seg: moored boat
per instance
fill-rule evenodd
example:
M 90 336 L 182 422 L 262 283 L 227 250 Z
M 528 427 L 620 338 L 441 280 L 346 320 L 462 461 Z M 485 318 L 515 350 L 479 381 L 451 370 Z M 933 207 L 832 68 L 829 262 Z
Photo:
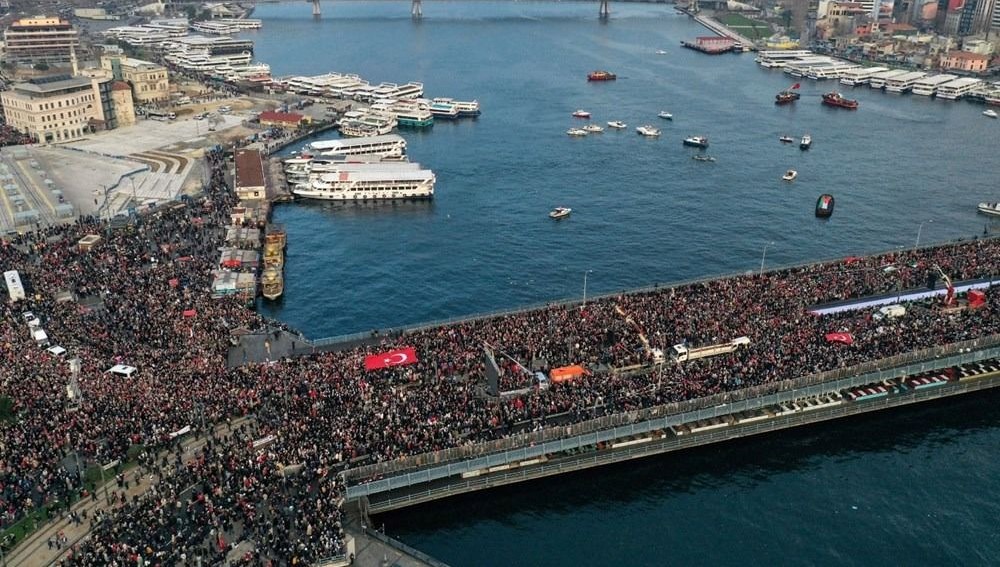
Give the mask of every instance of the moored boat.
M 572 116 L 576 118 L 589 118 L 591 117 L 591 113 L 587 111 L 580 109 L 578 109 L 572 113 Z
M 978 212 L 989 215 L 994 216 L 1000 216 L 1000 203 L 995 202 L 993 203 L 983 202 L 978 205 Z
M 563 207 L 557 207 L 549 213 L 549 218 L 557 220 L 568 217 L 571 214 L 572 210 L 571 208 Z
M 791 137 L 786 135 L 784 135 L 778 138 L 781 143 L 793 143 L 794 141 L 795 140 Z
M 693 147 L 703 148 L 707 148 L 709 144 L 708 138 L 704 136 L 692 136 L 683 140 L 683 145 Z
M 848 99 L 844 98 L 839 92 L 831 92 L 822 95 L 822 104 L 847 109 L 857 109 L 859 105 L 858 100 Z
M 786 171 L 786 172 L 782 177 L 783 180 L 788 181 L 792 181 L 796 179 L 797 177 L 797 171 L 792 169 L 790 169 Z
M 613 73 L 607 71 L 601 70 L 590 72 L 587 77 L 589 81 L 611 81 L 616 80 L 617 76 Z
M 670 112 L 662 111 L 658 113 L 658 117 L 664 119 L 668 120 L 672 120 L 673 116 Z
M 806 133 L 801 139 L 799 146 L 801 150 L 808 150 L 811 146 L 812 140 L 810 135 Z
M 781 105 L 791 103 L 800 99 L 800 94 L 794 91 L 800 87 L 800 83 L 796 83 L 789 88 L 779 92 L 775 98 L 775 104 Z
M 608 127 L 615 129 L 623 129 L 627 128 L 627 124 L 623 122 L 619 121 L 610 121 L 608 122 L 607 123 Z
M 283 278 L 280 269 L 274 267 L 270 267 L 262 271 L 261 281 L 262 283 L 262 295 L 269 300 L 275 300 L 283 294 Z
M 566 131 L 567 135 L 576 137 L 580 137 L 588 135 L 588 131 L 581 128 L 572 128 Z
M 584 126 L 583 125 L 582 129 L 589 133 L 599 133 L 603 132 L 603 128 L 596 124 L 588 124 Z
M 988 109 L 982 112 L 983 115 L 994 119 L 998 118 L 998 113 L 992 109 Z
M 643 136 L 650 137 L 658 137 L 661 133 L 659 129 L 647 124 L 636 128 L 638 134 Z
M 827 218 L 831 216 L 833 212 L 835 202 L 833 196 L 829 194 L 822 194 L 817 200 L 815 208 L 815 216 L 819 218 Z

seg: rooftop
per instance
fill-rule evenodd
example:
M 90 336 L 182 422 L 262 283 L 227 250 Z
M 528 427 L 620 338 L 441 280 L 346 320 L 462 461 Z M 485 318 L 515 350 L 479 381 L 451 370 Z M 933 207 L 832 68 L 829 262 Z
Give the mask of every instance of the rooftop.
M 282 122 L 298 124 L 304 119 L 303 115 L 297 113 L 293 113 L 273 111 L 265 111 L 260 113 L 259 118 L 260 122 Z
M 976 61 L 982 60 L 989 61 L 991 56 L 965 51 L 951 51 L 947 53 L 947 57 L 953 59 Z
M 18 92 L 28 94 L 37 94 L 42 95 L 72 89 L 76 89 L 86 87 L 91 87 L 91 79 L 84 77 L 74 77 L 67 75 L 55 75 L 44 77 L 34 78 L 22 83 L 15 83 L 12 89 Z
M 235 173 L 236 188 L 260 187 L 264 187 L 264 177 L 263 166 L 260 154 L 257 150 L 242 149 L 236 152 L 235 157 L 236 175 Z

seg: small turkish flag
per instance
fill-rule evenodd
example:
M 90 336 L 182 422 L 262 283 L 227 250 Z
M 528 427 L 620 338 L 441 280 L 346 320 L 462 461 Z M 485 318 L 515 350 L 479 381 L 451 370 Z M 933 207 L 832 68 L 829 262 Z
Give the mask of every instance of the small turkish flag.
M 405 348 L 367 356 L 365 358 L 364 364 L 366 370 L 372 370 L 396 366 L 406 365 L 416 363 L 417 359 L 414 347 L 405 347 Z
M 853 336 L 849 333 L 829 333 L 825 335 L 826 342 L 837 342 L 849 345 L 853 344 Z

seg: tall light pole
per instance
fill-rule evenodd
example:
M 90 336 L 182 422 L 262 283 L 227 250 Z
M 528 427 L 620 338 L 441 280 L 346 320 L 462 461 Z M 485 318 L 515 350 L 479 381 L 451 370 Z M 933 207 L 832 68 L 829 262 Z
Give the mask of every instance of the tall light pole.
M 919 225 L 914 247 L 915 250 L 919 245 L 920 240 L 923 226 L 928 223 L 932 223 L 934 219 L 932 219 L 921 222 Z
M 584 274 L 583 285 L 583 302 L 581 306 L 581 311 L 585 307 L 586 303 L 587 293 L 587 287 L 588 275 L 594 271 L 592 270 L 585 270 Z
M 762 277 L 765 265 L 766 253 L 768 247 L 775 244 L 773 241 L 772 241 L 765 244 L 763 248 L 761 261 L 760 268 L 760 274 Z

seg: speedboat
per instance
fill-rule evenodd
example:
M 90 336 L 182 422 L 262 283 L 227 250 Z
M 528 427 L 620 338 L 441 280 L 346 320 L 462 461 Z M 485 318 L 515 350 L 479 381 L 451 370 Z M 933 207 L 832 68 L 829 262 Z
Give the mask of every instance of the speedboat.
M 991 203 L 983 202 L 978 205 L 978 211 L 985 214 L 995 216 L 1000 216 L 1000 203 Z
M 708 162 L 715 162 L 716 158 L 711 156 L 703 155 L 700 154 L 692 156 L 692 160 L 693 159 L 697 161 Z
M 806 134 L 801 138 L 800 145 L 800 150 L 807 150 L 811 147 L 812 140 L 810 135 Z
M 579 128 L 572 128 L 566 131 L 567 135 L 579 137 L 586 136 L 588 132 L 586 130 Z
M 794 141 L 795 140 L 791 137 L 786 135 L 784 135 L 778 138 L 781 143 L 793 143 Z
M 591 113 L 587 111 L 580 109 L 579 109 L 572 113 L 573 118 L 574 117 L 579 118 L 589 118 L 591 117 Z
M 588 124 L 582 127 L 583 130 L 589 133 L 599 133 L 603 132 L 603 128 L 596 124 Z
M 982 112 L 983 115 L 994 119 L 998 118 L 998 113 L 992 109 L 988 109 Z
M 692 136 L 683 140 L 683 145 L 688 146 L 702 148 L 707 148 L 709 144 L 707 137 L 701 136 Z
M 636 128 L 638 134 L 648 137 L 658 137 L 661 133 L 659 129 L 647 124 Z
M 623 122 L 619 121 L 610 121 L 607 123 L 608 127 L 615 129 L 623 129 L 627 128 L 627 124 Z
M 572 210 L 571 208 L 563 207 L 557 207 L 548 214 L 551 219 L 559 220 L 567 217 L 571 214 Z
M 790 169 L 786 171 L 786 172 L 782 177 L 783 180 L 788 181 L 793 181 L 797 176 L 797 171 L 792 169 Z
M 670 112 L 662 111 L 658 113 L 658 117 L 664 119 L 668 120 L 672 120 L 673 116 Z
M 656 54 L 661 55 L 667 54 L 667 51 L 661 49 L 657 49 L 659 50 L 656 50 Z

